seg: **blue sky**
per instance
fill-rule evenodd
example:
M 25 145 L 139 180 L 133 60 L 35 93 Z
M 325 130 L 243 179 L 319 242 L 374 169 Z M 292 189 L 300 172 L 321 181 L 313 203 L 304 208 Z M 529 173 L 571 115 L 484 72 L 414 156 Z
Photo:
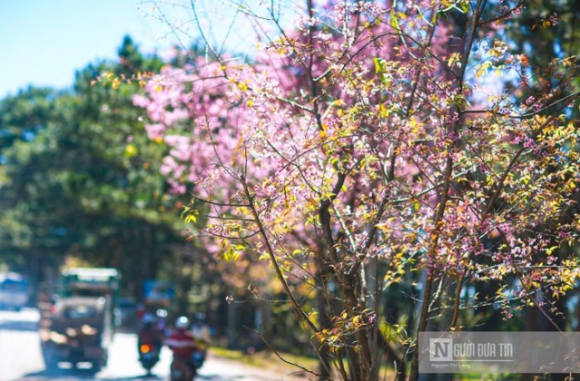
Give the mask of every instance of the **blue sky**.
M 147 15 L 150 11 L 149 6 L 136 0 L 0 0 L 0 80 L 0 98 L 10 94 L 15 94 L 17 90 L 30 84 L 41 86 L 67 87 L 72 85 L 75 71 L 98 59 L 114 58 L 124 35 L 130 34 L 143 52 L 153 52 L 157 49 L 162 50 L 171 44 L 171 37 L 164 38 L 169 30 L 164 24 Z
M 192 38 L 198 36 L 190 1 L 185 0 L 0 0 L 0 99 L 29 85 L 63 88 L 72 86 L 75 71 L 84 68 L 87 64 L 102 59 L 114 59 L 124 35 L 130 35 L 144 53 L 163 52 L 173 45 L 189 46 Z M 218 48 L 224 46 L 239 52 L 251 50 L 255 47 L 255 25 L 240 10 L 240 2 L 253 11 L 264 16 L 265 9 L 258 0 L 195 0 L 196 9 L 206 37 L 212 45 Z M 286 20 L 291 20 L 299 9 L 293 0 L 275 0 L 283 15 L 282 23 L 288 25 Z M 161 21 L 158 10 L 162 10 L 167 20 L 179 30 L 174 34 L 166 23 Z

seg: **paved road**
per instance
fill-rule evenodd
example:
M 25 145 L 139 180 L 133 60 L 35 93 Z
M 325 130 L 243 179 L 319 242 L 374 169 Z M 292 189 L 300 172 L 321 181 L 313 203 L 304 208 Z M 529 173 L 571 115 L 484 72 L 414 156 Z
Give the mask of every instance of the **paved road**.
M 33 309 L 25 309 L 19 313 L 15 312 L 0 311 L 0 381 L 35 381 L 58 380 L 70 381 L 83 380 L 131 381 L 146 380 L 152 381 L 159 380 L 168 381 L 168 373 L 171 359 L 171 353 L 167 348 L 163 348 L 161 355 L 161 360 L 152 370 L 153 375 L 148 378 L 137 360 L 136 345 L 136 335 L 126 333 L 117 333 L 111 348 L 108 366 L 98 373 L 93 375 L 88 369 L 75 370 L 68 368 L 63 363 L 58 370 L 46 370 L 40 349 L 37 330 L 38 312 Z M 246 367 L 231 361 L 210 356 L 201 370 L 196 380 L 203 381 L 262 381 L 291 380 L 291 378 L 281 375 L 275 375 L 252 368 Z

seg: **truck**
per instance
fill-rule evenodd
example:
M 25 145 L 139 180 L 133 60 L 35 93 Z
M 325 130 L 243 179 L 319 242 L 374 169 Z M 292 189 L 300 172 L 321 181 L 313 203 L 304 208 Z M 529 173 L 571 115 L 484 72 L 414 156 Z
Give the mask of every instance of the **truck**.
M 19 311 L 26 306 L 29 300 L 29 283 L 23 275 L 14 272 L 0 273 L 0 309 L 10 309 Z
M 173 303 L 175 296 L 175 287 L 174 283 L 170 281 L 156 280 L 151 279 L 143 281 L 143 288 L 144 300 L 146 305 L 157 306 L 167 308 Z
M 120 275 L 116 269 L 108 268 L 71 268 L 62 272 L 59 280 L 48 301 L 39 306 L 41 317 L 39 324 L 39 332 L 42 352 L 47 368 L 55 368 L 62 362 L 67 362 L 75 366 L 80 363 L 91 363 L 93 371 L 97 372 L 107 364 L 109 346 L 114 337 L 113 318 L 113 313 L 118 294 Z

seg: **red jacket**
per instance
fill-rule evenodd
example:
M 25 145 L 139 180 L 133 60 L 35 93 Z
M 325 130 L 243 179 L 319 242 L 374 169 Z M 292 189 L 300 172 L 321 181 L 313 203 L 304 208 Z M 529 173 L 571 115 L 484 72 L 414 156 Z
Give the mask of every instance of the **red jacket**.
M 198 350 L 196 342 L 194 337 L 190 331 L 182 329 L 175 329 L 170 335 L 164 343 L 172 350 L 175 357 L 179 357 L 185 359 L 189 359 L 194 352 Z

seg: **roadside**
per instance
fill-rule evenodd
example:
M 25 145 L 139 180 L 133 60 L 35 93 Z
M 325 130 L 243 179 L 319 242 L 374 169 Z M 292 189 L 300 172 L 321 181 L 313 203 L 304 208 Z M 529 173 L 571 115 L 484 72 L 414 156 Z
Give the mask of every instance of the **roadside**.
M 316 379 L 313 375 L 281 360 L 276 354 L 268 351 L 263 351 L 249 354 L 239 350 L 230 350 L 216 347 L 212 347 L 209 352 L 209 356 L 218 359 L 223 362 L 228 362 L 233 366 L 244 367 L 252 370 L 252 374 L 260 378 L 256 380 L 269 380 L 267 381 L 282 380 L 294 381 Z M 316 370 L 317 364 L 316 359 L 288 354 L 281 354 L 284 359 L 292 363 L 298 364 L 307 369 L 311 369 Z

